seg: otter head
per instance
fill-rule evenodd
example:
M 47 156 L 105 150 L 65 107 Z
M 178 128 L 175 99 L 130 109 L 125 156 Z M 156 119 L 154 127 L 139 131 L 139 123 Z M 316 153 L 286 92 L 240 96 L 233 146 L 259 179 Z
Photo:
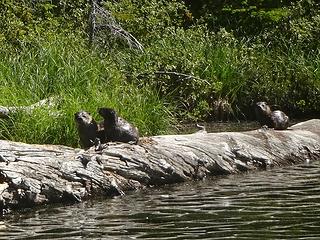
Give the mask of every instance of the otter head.
M 74 118 L 76 123 L 80 139 L 80 144 L 82 148 L 87 149 L 94 145 L 94 142 L 97 136 L 97 131 L 98 129 L 96 121 L 93 118 L 88 112 L 84 111 L 79 111 L 74 114 Z
M 255 106 L 255 112 L 256 118 L 261 125 L 266 125 L 269 127 L 273 127 L 273 124 L 271 118 L 271 114 L 272 112 L 269 106 L 266 102 L 257 102 Z
M 270 107 L 269 106 L 266 102 L 257 102 L 255 107 L 256 113 L 257 114 L 268 116 L 270 116 L 271 112 L 272 112 Z
M 74 114 L 74 118 L 77 124 L 80 125 L 89 125 L 94 121 L 92 117 L 89 112 L 83 111 L 79 111 Z
M 107 123 L 109 125 L 115 125 L 118 119 L 117 115 L 114 109 L 108 108 L 99 108 L 98 111 L 100 115 L 104 118 L 105 123 Z

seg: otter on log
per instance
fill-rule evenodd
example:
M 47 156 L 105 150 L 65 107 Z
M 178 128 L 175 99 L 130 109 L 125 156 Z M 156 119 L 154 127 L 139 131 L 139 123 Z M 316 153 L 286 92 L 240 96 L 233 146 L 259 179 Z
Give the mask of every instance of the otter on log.
M 139 136 L 138 129 L 134 126 L 122 118 L 117 116 L 117 114 L 115 110 L 110 108 L 99 108 L 98 111 L 100 115 L 104 118 L 104 124 L 105 136 L 106 142 L 112 141 L 113 142 L 126 142 L 124 143 L 132 142 L 137 143 L 139 139 Z
M 269 105 L 265 102 L 257 102 L 255 106 L 255 111 L 256 117 L 258 121 L 262 126 L 265 125 L 276 130 L 284 130 L 288 128 L 289 124 L 289 117 L 283 112 L 279 110 L 272 111 Z
M 94 145 L 97 138 L 101 141 L 99 142 L 104 142 L 105 140 L 105 135 L 102 123 L 97 124 L 97 123 L 89 113 L 85 111 L 80 111 L 74 114 L 75 122 L 77 123 L 77 127 L 80 139 L 80 144 L 82 148 L 87 149 Z

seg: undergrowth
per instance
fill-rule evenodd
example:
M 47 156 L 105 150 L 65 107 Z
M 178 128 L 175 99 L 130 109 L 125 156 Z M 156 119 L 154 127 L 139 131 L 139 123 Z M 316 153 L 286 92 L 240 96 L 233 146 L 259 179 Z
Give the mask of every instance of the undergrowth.
M 51 1 L 24 1 L 16 2 L 9 0 L 1 3 L 0 40 L 0 106 L 27 106 L 51 97 L 57 100 L 55 106 L 38 108 L 31 113 L 23 113 L 11 114 L 9 119 L 0 119 L 0 138 L 33 143 L 65 144 L 71 146 L 78 146 L 78 139 L 73 117 L 75 112 L 82 110 L 89 111 L 99 122 L 101 118 L 97 113 L 98 107 L 111 107 L 117 110 L 121 116 L 134 123 L 139 129 L 142 136 L 168 133 L 173 125 L 180 121 L 202 121 L 244 119 L 254 119 L 252 108 L 255 101 L 265 101 L 282 109 L 291 117 L 307 116 L 320 117 L 320 76 L 319 5 L 316 1 L 298 0 L 291 3 L 279 3 L 274 10 L 267 1 L 261 1 L 269 7 L 262 10 L 255 5 L 247 6 L 244 2 L 239 5 L 228 4 L 221 9 L 216 8 L 215 1 L 206 2 L 208 8 L 197 8 L 191 2 L 190 6 L 179 0 L 169 1 L 105 1 L 104 6 L 115 18 L 117 22 L 139 40 L 144 47 L 144 52 L 129 48 L 124 41 L 114 38 L 109 39 L 110 33 L 99 36 L 104 44 L 88 46 L 87 21 L 90 4 L 86 1 L 59 0 L 58 4 Z M 227 110 L 227 117 L 223 119 L 218 114 Z M 225 14 L 232 17 L 232 22 L 225 21 Z M 210 9 L 216 9 L 213 16 Z M 266 24 L 259 24 L 267 20 Z
M 1 120 L 0 138 L 31 143 L 63 144 L 77 147 L 78 139 L 74 121 L 74 113 L 81 110 L 89 111 L 98 121 L 103 119 L 97 114 L 98 107 L 112 107 L 123 117 L 132 122 L 139 128 L 141 135 L 154 135 L 166 132 L 172 120 L 171 112 L 164 100 L 159 98 L 157 91 L 146 85 L 142 88 L 127 82 L 125 76 L 111 59 L 106 56 L 102 58 L 95 52 L 88 49 L 83 41 L 77 41 L 71 37 L 58 36 L 50 41 L 39 42 L 30 47 L 23 47 L 17 52 L 11 52 L 6 49 L 2 50 L 0 54 L 1 77 L 0 81 L 1 91 L 0 106 L 28 106 L 48 97 L 54 98 L 57 104 L 50 107 L 40 107 L 30 113 L 26 112 L 11 115 L 9 119 Z

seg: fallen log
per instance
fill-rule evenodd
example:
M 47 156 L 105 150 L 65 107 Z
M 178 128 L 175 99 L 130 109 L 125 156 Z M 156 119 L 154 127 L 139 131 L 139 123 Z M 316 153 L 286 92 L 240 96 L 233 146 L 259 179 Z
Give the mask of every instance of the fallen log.
M 138 145 L 132 145 L 124 143 L 115 143 L 102 145 L 102 150 L 97 151 L 93 148 L 86 150 L 54 145 L 36 145 L 0 140 L 0 210 L 5 213 L 13 209 L 30 207 L 43 204 L 62 202 L 79 202 L 92 197 L 121 195 L 128 191 L 150 186 L 174 183 L 203 178 L 207 176 L 238 173 L 246 171 L 263 169 L 300 163 L 313 160 L 320 159 L 320 120 L 316 119 L 297 124 L 284 131 L 276 131 L 272 129 L 260 129 L 252 131 L 238 132 L 207 133 L 203 131 L 197 133 L 185 135 L 167 135 L 142 138 Z
M 49 108 L 54 106 L 57 105 L 58 101 L 58 98 L 54 97 L 49 97 L 49 98 L 41 100 L 40 101 L 29 106 L 9 106 L 11 107 L 0 106 L 0 118 L 8 118 L 12 113 L 23 112 L 31 114 L 34 109 L 46 106 L 44 107 L 49 107 Z

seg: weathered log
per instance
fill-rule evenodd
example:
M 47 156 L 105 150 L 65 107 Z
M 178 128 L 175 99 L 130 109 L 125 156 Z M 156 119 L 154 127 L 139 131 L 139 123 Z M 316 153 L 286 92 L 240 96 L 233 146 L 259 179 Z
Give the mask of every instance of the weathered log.
M 277 131 L 270 129 L 262 129 L 244 132 L 233 132 L 207 133 L 202 131 L 194 134 L 157 136 L 142 138 L 138 145 L 132 145 L 124 143 L 104 145 L 102 151 L 95 151 L 93 147 L 86 151 L 63 146 L 45 145 L 36 145 L 0 140 L 0 207 L 3 212 L 16 208 L 23 208 L 47 203 L 62 202 L 78 202 L 91 197 L 119 195 L 129 191 L 148 186 L 174 183 L 203 178 L 210 175 L 231 174 L 250 170 L 265 169 L 273 167 L 295 164 L 320 158 L 320 120 L 316 119 L 297 124 L 284 131 Z
M 0 106 L 0 118 L 6 118 L 10 116 L 10 114 L 18 112 L 21 112 L 32 113 L 33 110 L 37 108 L 45 106 L 48 107 L 52 107 L 56 105 L 57 105 L 58 99 L 54 97 L 51 97 L 46 99 L 40 100 L 40 101 L 29 106 L 9 106 L 11 107 Z

